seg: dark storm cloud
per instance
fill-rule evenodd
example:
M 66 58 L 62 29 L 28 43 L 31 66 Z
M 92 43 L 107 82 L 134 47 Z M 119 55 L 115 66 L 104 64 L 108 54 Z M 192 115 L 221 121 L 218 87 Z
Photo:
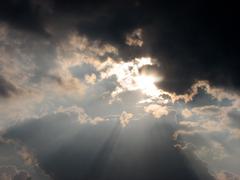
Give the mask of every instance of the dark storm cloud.
M 44 15 L 45 16 L 48 12 L 44 5 L 44 1 L 41 3 L 37 3 L 37 1 L 25 0 L 9 0 L 7 1 L 2 1 L 0 7 L 0 20 L 6 21 L 10 23 L 13 27 L 18 28 L 29 31 L 35 32 L 43 35 L 47 35 L 47 33 L 45 32 L 42 19 L 42 15 Z M 47 2 L 46 0 L 45 3 Z
M 212 1 L 190 1 L 185 3 L 181 2 L 173 4 L 171 3 L 165 5 L 159 12 L 163 9 L 162 17 L 164 21 L 158 23 L 152 27 L 154 32 L 157 30 L 160 33 L 152 33 L 153 43 L 153 53 L 158 56 L 159 55 L 163 57 L 160 61 L 163 66 L 163 71 L 167 79 L 160 85 L 172 91 L 181 92 L 187 88 L 197 79 L 208 79 L 213 85 L 233 87 L 239 88 L 240 85 L 238 75 L 239 63 L 237 63 L 239 56 L 237 45 L 239 41 L 238 26 L 236 22 L 238 18 L 236 9 L 233 4 L 220 2 L 213 3 Z
M 209 80 L 211 84 L 231 88 L 235 88 L 239 89 L 240 85 L 239 75 L 239 54 L 237 46 L 239 42 L 238 10 L 236 4 L 228 2 L 198 1 L 161 1 L 157 3 L 149 1 L 92 1 L 79 1 L 75 0 L 65 1 L 58 0 L 40 1 L 21 0 L 17 1 L 6 1 L 1 4 L 1 19 L 6 21 L 17 27 L 39 32 L 44 32 L 44 24 L 49 23 L 47 17 L 57 20 L 66 29 L 72 29 L 77 28 L 80 34 L 86 35 L 91 39 L 110 43 L 119 48 L 121 57 L 127 60 L 132 57 L 145 55 L 149 55 L 158 59 L 161 65 L 160 70 L 165 79 L 158 85 L 166 90 L 182 93 L 186 91 L 194 81 L 203 79 Z M 125 42 L 126 35 L 137 28 L 143 28 L 143 39 L 144 43 L 142 47 L 129 47 Z M 65 21 L 64 18 L 75 19 L 77 22 L 73 28 L 68 25 L 64 26 Z
M 238 16 L 235 4 L 219 2 L 195 1 L 162 1 L 157 4 L 149 1 L 140 1 L 108 2 L 100 3 L 88 2 L 80 3 L 77 1 L 71 1 L 67 3 L 61 2 L 55 2 L 57 10 L 64 12 L 72 12 L 79 16 L 79 32 L 88 35 L 89 38 L 98 39 L 112 43 L 118 47 L 123 56 L 128 58 L 132 56 L 147 54 L 155 56 L 159 61 L 161 65 L 161 70 L 165 79 L 160 86 L 168 90 L 179 93 L 187 90 L 193 82 L 199 79 L 208 79 L 213 85 L 226 86 L 232 88 L 239 88 L 240 84 L 239 79 L 239 63 L 237 63 L 239 56 L 237 45 L 239 41 L 239 28 L 237 24 Z M 139 27 L 143 28 L 144 36 L 144 44 L 142 48 L 128 48 L 124 42 L 124 38 L 127 33 Z
M 191 161 L 191 166 L 185 156 L 174 148 L 175 142 L 171 139 L 174 128 L 166 121 L 144 120 L 140 120 L 136 123 L 125 128 L 121 128 L 119 122 L 111 121 L 93 126 L 76 124 L 71 116 L 60 113 L 55 115 L 47 116 L 37 121 L 30 121 L 12 128 L 5 134 L 5 137 L 18 139 L 32 149 L 35 153 L 42 168 L 55 179 L 63 180 L 68 179 L 128 179 L 174 179 L 177 177 L 180 179 L 213 179 L 209 174 L 205 165 L 189 154 Z

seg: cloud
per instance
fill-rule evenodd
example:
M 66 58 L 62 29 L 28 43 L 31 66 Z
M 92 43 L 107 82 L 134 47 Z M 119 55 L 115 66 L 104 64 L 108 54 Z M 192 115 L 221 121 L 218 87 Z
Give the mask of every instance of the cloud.
M 8 98 L 1 98 L 0 107 L 1 111 L 0 112 L 0 116 L 2 117 L 0 121 L 0 130 L 4 130 L 8 128 L 12 124 L 19 122 L 24 121 L 30 118 L 39 117 L 46 113 L 48 111 L 43 111 L 41 107 L 40 107 L 44 97 L 42 93 L 34 90 L 20 89 L 20 91 L 15 94 L 10 94 L 12 95 Z
M 16 2 L 11 0 L 6 2 L 1 3 L 1 9 L 0 20 L 6 21 L 12 25 L 14 27 L 16 27 L 20 29 L 27 30 L 41 34 L 45 34 L 43 26 L 41 19 L 41 14 L 42 6 L 35 4 L 31 0 L 27 0 L 20 2 Z
M 74 33 L 69 34 L 55 42 L 51 39 L 45 39 L 18 29 L 14 29 L 10 26 L 6 29 L 1 24 L 1 27 L 4 37 L 1 41 L 1 45 L 0 50 L 1 54 L 0 61 L 1 65 L 0 72 L 0 97 L 10 97 L 0 102 L 1 112 L 1 118 L 1 128 L 9 127 L 7 124 L 28 119 L 35 117 L 39 117 L 47 113 L 53 112 L 56 108 L 54 103 L 52 104 L 48 102 L 51 98 L 56 99 L 53 101 L 62 101 L 59 99 L 81 99 L 89 85 L 83 82 L 85 81 L 74 76 L 74 75 L 71 71 L 71 67 L 76 67 L 81 65 L 84 63 L 90 64 L 95 69 L 100 67 L 101 63 L 100 56 L 103 56 L 107 53 L 117 53 L 115 48 L 108 44 L 102 44 L 98 42 L 89 41 L 86 37 L 82 37 Z M 94 75 L 91 75 L 89 82 L 93 83 L 95 81 Z
M 233 158 L 239 154 L 231 149 L 236 141 L 240 138 L 238 109 L 240 105 L 239 91 L 239 68 L 238 64 L 239 54 L 237 46 L 239 37 L 236 25 L 237 19 L 233 12 L 237 6 L 230 5 L 228 13 L 225 8 L 226 4 L 219 3 L 214 16 L 208 18 L 216 4 L 195 2 L 189 3 L 178 3 L 160 2 L 156 4 L 147 1 L 129 2 L 122 3 L 112 1 L 100 2 L 74 1 L 68 2 L 53 0 L 25 0 L 21 1 L 9 0 L 1 3 L 0 10 L 0 99 L 0 130 L 4 131 L 14 125 L 26 120 L 46 118 L 53 114 L 77 119 L 82 126 L 90 124 L 96 125 L 109 119 L 114 120 L 117 114 L 121 114 L 119 118 L 122 126 L 127 126 L 131 118 L 145 117 L 145 113 L 150 113 L 156 118 L 164 117 L 172 122 L 167 115 L 173 112 L 175 121 L 172 125 L 176 131 L 174 135 L 183 141 L 197 147 L 201 158 L 206 160 L 212 167 L 217 167 L 216 161 L 223 161 L 230 157 L 223 156 L 230 153 Z M 157 84 L 138 78 L 143 71 L 148 72 L 148 70 L 161 79 Z M 35 163 L 29 151 L 23 148 L 19 150 L 19 154 L 27 164 Z M 197 136 L 201 136 L 206 142 L 195 141 Z M 218 163 L 232 170 L 234 165 L 229 166 L 224 163 Z M 92 69 L 84 69 L 88 64 Z
M 231 126 L 236 128 L 240 128 L 240 113 L 238 109 L 234 109 L 228 113 L 228 115 L 230 120 L 230 124 Z
M 57 59 L 61 65 L 62 66 L 66 68 L 73 67 L 71 66 L 81 65 L 82 63 L 89 64 L 93 65 L 97 70 L 101 65 L 102 58 L 103 58 L 109 54 L 117 55 L 118 53 L 118 49 L 112 45 L 108 43 L 102 43 L 98 41 L 90 40 L 85 36 L 84 35 L 80 35 L 76 32 L 71 32 L 61 41 L 60 42 L 56 48 L 57 48 Z
M 195 158 L 191 157 L 195 162 L 190 165 L 183 153 L 176 151 L 172 146 L 176 143 L 171 138 L 173 130 L 169 122 L 157 121 L 153 119 L 140 119 L 137 121 L 131 121 L 132 125 L 122 129 L 118 119 L 115 121 L 109 121 L 100 125 L 92 126 L 85 124 L 76 123 L 74 118 L 63 113 L 59 113 L 51 116 L 44 117 L 40 119 L 29 121 L 13 127 L 5 133 L 5 137 L 21 140 L 28 147 L 36 150 L 36 155 L 39 159 L 40 165 L 49 174 L 54 173 L 54 178 L 59 179 L 67 179 L 71 178 L 84 179 L 88 177 L 91 179 L 125 179 L 129 177 L 132 179 L 153 179 L 157 178 L 166 179 L 173 179 L 177 176 L 182 178 L 197 179 L 213 179 L 209 173 L 205 165 L 200 161 Z M 131 171 L 129 171 L 128 164 L 132 164 Z M 170 168 L 172 171 L 166 171 L 166 168 Z M 140 171 L 145 173 L 135 173 Z M 31 138 L 28 134 L 32 134 Z M 62 168 L 66 169 L 63 172 Z
M 138 28 L 139 29 L 135 29 L 132 33 L 127 34 L 126 37 L 125 43 L 130 46 L 137 46 L 141 47 L 143 45 L 142 34 L 142 32 L 143 34 L 142 29 Z
M 183 108 L 182 115 L 186 118 L 193 116 L 192 115 L 192 113 L 189 109 L 185 108 L 184 110 Z
M 198 149 L 197 149 L 194 151 L 195 153 L 199 158 L 200 159 L 204 161 L 209 161 L 209 159 L 216 160 L 220 160 L 224 159 L 229 155 L 227 154 L 226 153 L 223 145 L 217 142 L 210 142 L 210 147 L 203 146 Z
M 12 83 L 7 81 L 4 77 L 0 76 L 0 97 L 2 97 L 6 98 L 12 96 L 12 95 L 20 93 L 20 89 L 19 91 Z
M 187 91 L 192 84 L 197 80 L 209 80 L 210 83 L 217 86 L 224 86 L 235 89 L 239 88 L 238 71 L 238 54 L 237 47 L 239 36 L 235 30 L 238 28 L 235 22 L 237 21 L 236 16 L 230 12 L 235 12 L 236 8 L 235 4 L 228 4 L 228 11 L 225 10 L 226 5 L 222 3 L 218 3 L 218 7 L 215 11 L 216 16 L 209 18 L 208 14 L 212 12 L 213 3 L 206 3 L 199 4 L 198 2 L 178 4 L 175 0 L 172 4 L 162 1 L 157 4 L 153 4 L 147 1 L 130 2 L 121 4 L 113 1 L 99 2 L 90 3 L 85 1 L 78 2 L 74 0 L 70 3 L 61 1 L 46 1 L 42 2 L 34 0 L 26 0 L 19 2 L 11 1 L 2 3 L 1 10 L 0 19 L 6 23 L 20 30 L 26 30 L 36 34 L 46 34 L 47 28 L 58 26 L 57 31 L 68 32 L 77 29 L 78 33 L 85 36 L 94 41 L 111 43 L 119 50 L 119 54 L 127 60 L 137 57 L 152 54 L 152 57 L 157 58 L 161 65 L 161 69 L 164 79 L 161 86 L 164 90 L 181 94 Z M 144 33 L 142 49 L 125 44 L 125 38 L 127 34 L 130 34 L 140 27 Z M 57 33 L 57 41 L 62 38 L 58 32 L 52 31 L 50 37 L 54 39 Z M 186 13 L 183 14 L 178 10 L 182 10 Z M 218 63 L 217 67 L 214 65 Z
M 106 121 L 104 118 L 98 117 L 93 118 L 90 122 L 91 123 L 95 125 L 96 125 L 101 122 Z
M 119 100 L 119 95 L 122 93 L 129 91 L 140 91 L 147 96 L 152 97 L 159 99 L 164 95 L 169 93 L 163 91 L 163 90 L 156 88 L 158 87 L 154 84 L 161 80 L 161 78 L 154 74 L 150 75 L 151 73 L 147 74 L 143 74 L 141 73 L 141 69 L 146 66 L 156 65 L 154 61 L 155 60 L 150 57 L 143 57 L 139 58 L 135 58 L 128 62 L 121 61 L 117 62 L 112 61 L 114 60 L 109 59 L 102 64 L 106 67 L 101 69 L 100 70 L 101 78 L 104 79 L 109 78 L 113 76 L 116 77 L 118 85 L 115 89 L 111 94 L 111 95 L 113 99 L 109 102 L 111 103 L 115 101 L 113 100 Z
M 15 167 L 13 166 L 0 166 L 0 179 L 3 180 L 10 180 L 14 179 L 19 180 L 17 179 L 22 180 L 27 180 L 31 179 L 31 177 L 29 173 L 25 171 L 19 170 Z
M 77 120 L 81 123 L 83 124 L 86 123 L 90 123 L 95 125 L 104 121 L 105 121 L 105 119 L 101 117 L 97 117 L 99 116 L 93 118 L 88 115 L 83 108 L 76 106 L 72 106 L 68 107 L 60 107 L 54 112 L 57 113 L 65 113 L 70 115 L 73 114 L 77 116 Z
M 23 179 L 30 180 L 28 179 L 45 180 L 49 180 L 51 179 L 39 166 L 38 162 L 36 158 L 33 154 L 27 147 L 22 145 L 18 140 L 8 139 L 10 138 L 5 138 L 1 136 L 0 139 L 1 148 L 0 149 L 0 179 L 2 180 Z
M 239 180 L 240 179 L 240 175 L 235 174 L 230 172 L 225 171 L 221 171 L 217 173 L 215 177 L 216 177 L 216 180 Z
M 8 26 L 6 24 L 2 23 L 0 23 L 0 42 L 5 40 L 6 37 L 8 33 Z
M 96 80 L 96 75 L 94 74 L 90 74 L 92 75 L 85 75 L 85 80 L 87 83 L 92 85 L 95 84 Z
M 65 95 L 72 96 L 76 95 L 80 97 L 81 97 L 84 95 L 87 88 L 86 85 L 77 78 L 72 76 L 69 72 L 70 71 L 65 71 L 63 70 L 59 76 L 57 75 L 49 75 L 46 79 L 42 81 L 43 91 L 43 92 L 47 90 L 47 91 L 61 95 Z M 60 73 L 60 70 L 59 71 Z
M 32 152 L 29 151 L 26 147 L 22 146 L 17 152 L 21 158 L 22 158 L 25 163 L 26 164 L 30 166 L 33 166 L 37 164 L 37 161 L 32 153 Z
M 130 119 L 133 118 L 133 114 L 131 113 L 129 113 L 125 111 L 123 111 L 120 116 L 119 119 L 122 126 L 125 127 L 128 125 Z
M 236 78 L 238 74 L 236 63 L 238 58 L 238 52 L 236 48 L 238 35 L 233 29 L 238 29 L 234 23 L 236 21 L 229 21 L 222 18 L 238 20 L 232 13 L 224 13 L 225 5 L 220 3 L 219 8 L 216 12 L 216 17 L 208 19 L 207 13 L 202 15 L 202 11 L 206 6 L 210 8 L 206 11 L 211 12 L 213 4 L 199 4 L 195 2 L 190 5 L 186 3 L 179 4 L 173 1 L 173 5 L 162 1 L 158 4 L 152 4 L 147 1 L 140 1 L 137 3 L 122 4 L 109 1 L 102 3 L 95 2 L 95 7 L 90 4 L 92 3 L 72 1 L 72 4 L 56 1 L 53 13 L 58 13 L 60 18 L 64 15 L 75 21 L 78 19 L 77 23 L 80 34 L 84 34 L 93 40 L 97 40 L 111 43 L 118 48 L 122 57 L 128 57 L 125 59 L 130 59 L 133 57 L 146 55 L 151 53 L 161 64 L 161 69 L 165 78 L 160 86 L 165 90 L 179 94 L 187 91 L 191 85 L 197 80 L 206 79 L 210 81 L 213 85 L 233 87 L 237 88 L 239 83 Z M 144 32 L 144 43 L 140 51 L 130 46 L 125 45 L 125 36 L 140 27 Z M 184 9 L 185 14 L 179 15 L 179 9 Z M 213 27 L 218 27 L 215 34 L 211 31 Z M 235 5 L 229 5 L 229 9 L 235 9 Z M 226 44 L 231 44 L 233 48 L 229 49 Z M 215 66 L 216 62 L 220 62 L 218 67 Z M 173 16 L 167 16 L 170 11 Z M 225 39 L 229 43 L 223 43 Z M 227 72 L 228 76 L 222 76 Z M 227 66 L 227 62 L 232 65 Z M 232 27 L 226 29 L 225 27 Z M 231 38 L 224 38 L 230 36 Z
M 144 108 L 145 112 L 152 114 L 155 118 L 161 118 L 162 116 L 166 116 L 169 112 L 167 107 L 166 106 L 162 106 L 157 104 L 151 104 L 145 107 Z

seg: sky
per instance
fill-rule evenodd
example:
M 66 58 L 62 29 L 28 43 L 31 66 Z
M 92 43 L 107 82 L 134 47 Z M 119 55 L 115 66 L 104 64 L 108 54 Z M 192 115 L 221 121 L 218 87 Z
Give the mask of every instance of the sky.
M 158 2 L 139 0 L 114 1 L 40 0 L 5 0 L 0 3 L 0 180 L 151 180 L 172 180 L 176 179 L 197 180 L 240 180 L 240 102 L 239 23 L 238 5 L 234 2 L 194 0 L 178 1 L 171 0 Z

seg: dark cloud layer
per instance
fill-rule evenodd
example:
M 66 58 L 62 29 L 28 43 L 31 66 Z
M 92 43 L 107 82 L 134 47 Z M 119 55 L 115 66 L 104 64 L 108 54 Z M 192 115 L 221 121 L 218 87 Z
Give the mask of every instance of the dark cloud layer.
M 1 19 L 8 22 L 16 27 L 30 30 L 42 34 L 45 30 L 45 25 L 48 21 L 48 17 L 62 23 L 62 27 L 68 29 L 77 28 L 79 33 L 87 35 L 89 39 L 100 40 L 110 43 L 118 47 L 122 56 L 127 59 L 134 56 L 147 55 L 151 55 L 157 58 L 161 65 L 161 71 L 165 79 L 160 85 L 162 88 L 179 93 L 186 91 L 191 85 L 195 81 L 199 79 L 207 79 L 214 85 L 238 89 L 240 87 L 239 76 L 239 54 L 237 46 L 239 42 L 238 10 L 236 4 L 232 2 L 215 1 L 161 1 L 157 3 L 149 1 L 125 1 L 121 2 L 113 1 L 78 1 L 74 0 L 68 1 L 33 1 L 27 0 L 19 1 L 5 1 L 1 3 Z M 144 43 L 142 47 L 130 47 L 125 44 L 125 35 L 137 28 L 142 28 Z M 73 18 L 77 22 L 75 27 L 64 26 L 66 16 L 69 19 Z
M 174 179 L 177 177 L 180 179 L 213 179 L 209 174 L 204 164 L 191 155 L 187 158 L 180 152 L 173 147 L 175 143 L 172 139 L 173 129 L 169 123 L 152 120 L 142 120 L 126 128 L 122 128 L 119 123 L 114 121 L 101 124 L 96 126 L 82 125 L 77 125 L 67 116 L 63 114 L 59 114 L 52 116 L 48 116 L 42 119 L 31 121 L 12 128 L 5 135 L 5 137 L 17 139 L 24 143 L 34 151 L 42 168 L 55 179 L 92 179 L 152 179 Z M 191 160 L 191 166 L 189 161 L 187 160 Z
M 1 2 L 0 11 L 0 20 L 3 20 L 8 22 L 14 27 L 42 34 L 43 35 L 47 35 L 45 31 L 44 32 L 44 27 L 42 19 L 42 14 L 47 12 L 48 11 L 44 11 L 43 4 L 41 3 L 35 3 L 38 1 L 22 0 L 8 0 L 10 1 L 5 1 Z

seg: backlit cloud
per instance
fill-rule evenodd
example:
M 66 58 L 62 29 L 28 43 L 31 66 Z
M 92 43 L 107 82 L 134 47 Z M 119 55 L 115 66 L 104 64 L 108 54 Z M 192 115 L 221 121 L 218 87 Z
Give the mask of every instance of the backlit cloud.
M 133 114 L 131 113 L 129 113 L 125 111 L 124 110 L 120 116 L 120 122 L 123 127 L 126 127 L 128 124 L 130 119 L 133 118 Z
M 135 30 L 131 33 L 128 33 L 126 36 L 126 44 L 130 46 L 137 46 L 141 47 L 143 45 L 142 34 L 143 34 L 142 29 L 139 28 Z
M 152 105 L 149 105 L 145 107 L 144 106 L 144 110 L 148 113 L 152 114 L 155 118 L 161 118 L 163 116 L 168 114 L 168 110 L 167 107 L 155 104 L 150 104 Z
M 142 179 L 204 179 L 238 179 L 240 170 L 239 158 L 240 154 L 240 129 L 239 58 L 237 17 L 234 12 L 238 10 L 225 3 L 214 4 L 202 2 L 170 2 L 161 1 L 157 4 L 146 1 L 130 2 L 101 1 L 90 2 L 86 1 L 28 0 L 20 1 L 10 0 L 1 2 L 0 9 L 0 167 L 0 179 L 64 179 Z

